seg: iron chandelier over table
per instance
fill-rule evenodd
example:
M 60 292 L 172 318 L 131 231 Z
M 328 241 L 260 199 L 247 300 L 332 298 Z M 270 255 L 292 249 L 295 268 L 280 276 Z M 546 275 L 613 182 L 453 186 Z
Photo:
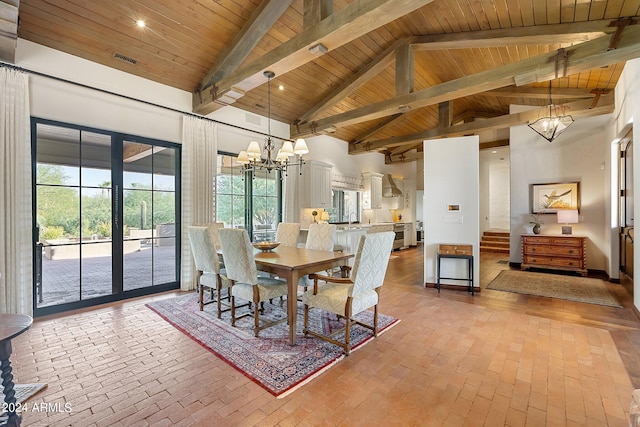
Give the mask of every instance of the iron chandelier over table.
M 287 175 L 287 171 L 289 167 L 299 167 L 299 174 L 302 175 L 302 166 L 305 162 L 301 156 L 309 152 L 308 148 L 304 139 L 297 139 L 294 146 L 291 140 L 284 140 L 280 149 L 276 152 L 276 146 L 271 135 L 271 79 L 275 77 L 275 73 L 271 71 L 264 71 L 263 74 L 268 80 L 268 132 L 265 140 L 263 149 L 266 154 L 266 158 L 262 159 L 262 151 L 257 141 L 251 141 L 247 149 L 240 152 L 238 156 L 237 162 L 243 166 L 243 172 L 247 173 L 262 170 L 269 172 L 274 171 L 280 171 L 283 175 Z M 296 158 L 292 161 L 291 156 Z

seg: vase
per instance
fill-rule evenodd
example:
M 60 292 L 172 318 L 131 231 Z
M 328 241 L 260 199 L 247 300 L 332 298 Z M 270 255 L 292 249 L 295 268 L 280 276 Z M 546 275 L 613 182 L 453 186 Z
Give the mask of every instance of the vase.
M 534 234 L 540 234 L 541 228 L 539 224 L 536 224 L 534 225 L 532 230 Z

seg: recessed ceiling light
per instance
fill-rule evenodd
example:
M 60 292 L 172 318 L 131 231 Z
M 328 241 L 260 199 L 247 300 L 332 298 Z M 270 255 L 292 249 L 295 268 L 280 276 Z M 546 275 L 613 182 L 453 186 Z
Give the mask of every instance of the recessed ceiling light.
M 496 154 L 497 152 L 498 151 L 494 150 L 493 149 L 492 154 Z
M 144 20 L 140 19 L 138 19 L 137 21 L 136 19 L 136 24 L 139 28 L 143 28 L 146 27 L 146 22 Z
M 282 91 L 283 89 L 284 91 L 284 85 L 280 84 L 278 87 L 278 89 Z

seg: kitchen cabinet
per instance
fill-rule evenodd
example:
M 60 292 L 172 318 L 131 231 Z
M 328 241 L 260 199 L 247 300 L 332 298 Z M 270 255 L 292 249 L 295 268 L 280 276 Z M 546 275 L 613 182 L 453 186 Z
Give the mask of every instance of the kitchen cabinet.
M 404 226 L 404 246 L 402 246 L 407 248 L 411 246 L 412 242 L 412 223 L 405 223 Z
M 363 199 L 363 209 L 382 209 L 382 174 L 366 172 L 363 175 L 364 186 Z
M 586 260 L 586 237 L 567 235 L 552 236 L 548 235 L 522 235 L 522 260 L 521 269 L 524 270 L 531 267 L 540 268 L 561 270 L 576 271 L 585 277 L 587 273 Z
M 302 178 L 303 182 L 303 193 L 302 197 L 303 203 L 303 207 L 308 208 L 321 208 L 328 209 L 332 207 L 331 186 L 331 173 L 332 165 L 314 160 L 308 160 L 304 166 Z

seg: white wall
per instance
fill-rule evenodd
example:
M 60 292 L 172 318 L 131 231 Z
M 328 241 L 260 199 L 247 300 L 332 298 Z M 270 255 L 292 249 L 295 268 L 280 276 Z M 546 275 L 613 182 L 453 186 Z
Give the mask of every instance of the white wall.
M 577 120 L 555 142 L 549 143 L 525 125 L 512 127 L 510 133 L 511 203 L 511 227 L 510 262 L 521 263 L 521 235 L 530 220 L 530 184 L 576 181 L 580 182 L 580 223 L 573 226 L 573 233 L 588 237 L 587 252 L 587 269 L 603 270 L 609 273 L 609 247 L 605 224 L 609 207 L 610 167 L 610 131 L 612 123 L 611 114 Z M 561 234 L 561 224 L 557 223 L 556 215 L 549 214 L 541 216 L 543 222 L 542 234 Z M 522 111 L 531 107 L 512 106 L 511 113 Z
M 424 203 L 423 207 L 425 238 L 424 243 L 424 282 L 436 283 L 436 256 L 438 243 L 471 244 L 476 262 L 474 264 L 474 284 L 479 287 L 479 140 L 477 136 L 430 140 L 424 141 Z M 450 259 L 442 263 L 442 277 L 467 277 L 467 261 Z M 446 210 L 448 204 L 459 204 L 461 208 L 460 213 L 452 213 Z M 468 286 L 465 282 L 441 281 L 453 285 Z M 463 219 L 461 223 L 452 222 L 459 218 Z

